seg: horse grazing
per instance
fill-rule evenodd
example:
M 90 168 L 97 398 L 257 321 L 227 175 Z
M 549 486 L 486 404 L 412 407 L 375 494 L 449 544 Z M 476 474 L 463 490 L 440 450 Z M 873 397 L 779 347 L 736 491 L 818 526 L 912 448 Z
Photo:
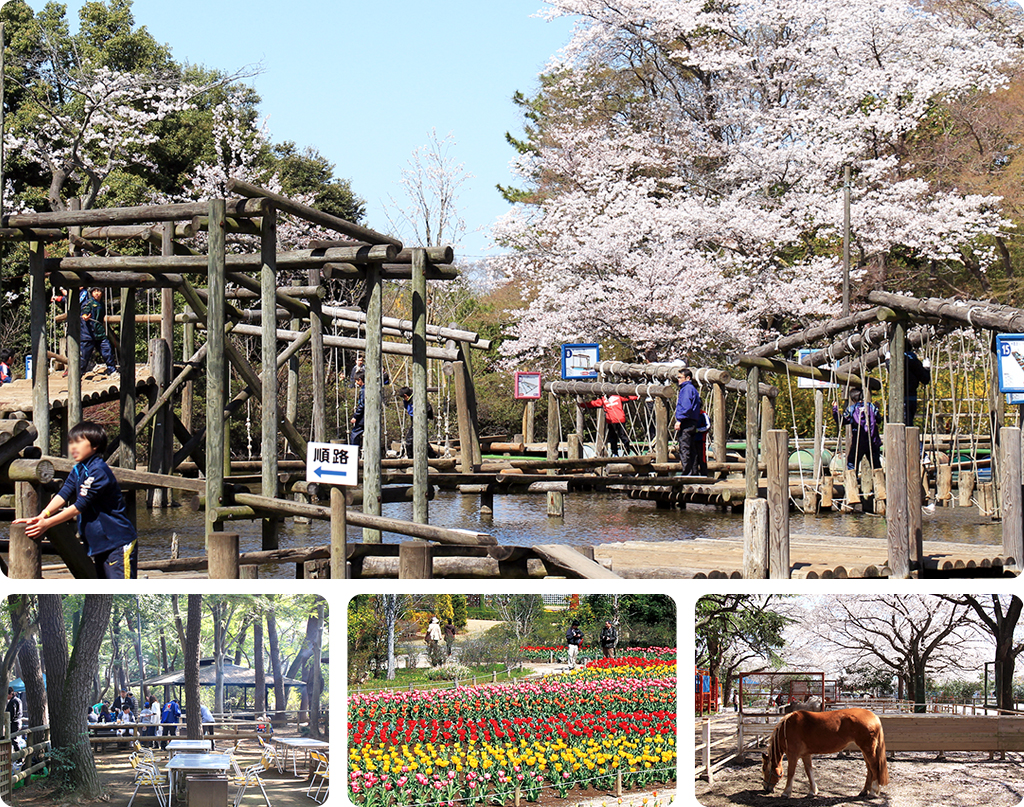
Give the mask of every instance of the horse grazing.
M 771 736 L 768 752 L 763 754 L 762 771 L 765 792 L 771 792 L 782 776 L 782 756 L 788 757 L 788 771 L 786 787 L 782 795 L 788 798 L 791 794 L 797 759 L 802 759 L 810 782 L 810 796 L 818 795 L 812 771 L 812 755 L 837 753 L 853 741 L 862 751 L 867 767 L 867 778 L 860 796 L 877 795 L 881 786 L 889 782 L 883 731 L 879 719 L 873 712 L 859 707 L 826 712 L 795 711 L 780 720 Z

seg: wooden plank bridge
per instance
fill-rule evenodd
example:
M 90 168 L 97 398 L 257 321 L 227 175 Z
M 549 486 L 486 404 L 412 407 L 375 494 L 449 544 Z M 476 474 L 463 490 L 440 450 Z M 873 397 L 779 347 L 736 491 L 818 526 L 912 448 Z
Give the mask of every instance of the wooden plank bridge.
M 107 403 L 119 400 L 120 393 L 121 375 L 110 376 L 104 373 L 89 373 L 82 376 L 82 403 L 84 407 Z M 18 412 L 28 414 L 33 412 L 33 381 L 28 379 L 18 379 L 10 383 L 0 386 L 0 417 L 6 417 Z M 51 412 L 58 410 L 66 410 L 68 405 L 68 378 L 60 373 L 51 373 L 48 378 L 49 402 Z M 145 392 L 155 385 L 156 380 L 150 365 L 137 365 L 135 369 L 135 384 L 138 391 Z
M 741 578 L 743 569 L 743 536 L 667 542 L 638 542 L 606 544 L 594 549 L 597 560 L 610 561 L 617 573 L 626 577 Z M 890 576 L 887 540 L 882 538 L 858 537 L 793 533 L 790 537 L 792 579 L 879 578 Z M 1002 576 L 1015 566 L 1014 559 L 1003 556 L 1001 545 L 974 544 L 924 541 L 925 567 L 919 576 Z

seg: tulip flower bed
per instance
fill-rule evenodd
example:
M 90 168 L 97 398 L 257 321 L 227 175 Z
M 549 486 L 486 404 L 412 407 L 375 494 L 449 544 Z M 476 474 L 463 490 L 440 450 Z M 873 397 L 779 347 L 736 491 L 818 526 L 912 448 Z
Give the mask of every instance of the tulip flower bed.
M 565 658 L 567 647 L 563 646 L 530 646 L 522 647 L 521 651 L 525 661 L 548 662 L 553 652 L 556 660 Z M 662 647 L 648 647 L 646 648 L 619 648 L 617 652 L 621 655 L 649 659 L 674 660 L 676 656 L 676 648 Z M 580 649 L 580 657 L 592 656 L 600 652 L 600 647 L 583 644 Z
M 676 753 L 676 684 L 674 672 L 663 663 L 660 678 L 649 674 L 657 668 L 622 664 L 615 668 L 582 670 L 556 677 L 505 684 L 430 691 L 389 691 L 349 697 L 349 796 L 355 803 L 372 807 L 472 805 L 502 805 L 512 801 L 517 787 L 523 800 L 536 802 L 544 792 L 566 798 L 571 791 L 608 791 L 620 772 L 624 789 L 640 788 L 675 779 Z M 643 673 L 643 677 L 617 674 L 626 670 Z

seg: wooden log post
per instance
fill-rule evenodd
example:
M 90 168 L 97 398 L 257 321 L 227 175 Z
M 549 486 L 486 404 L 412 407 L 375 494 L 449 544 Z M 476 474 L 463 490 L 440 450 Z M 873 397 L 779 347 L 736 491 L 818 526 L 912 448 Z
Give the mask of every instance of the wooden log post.
M 959 470 L 957 484 L 958 492 L 958 507 L 970 507 L 972 502 L 976 477 L 973 471 Z
M 363 512 L 368 515 L 381 516 L 381 470 L 383 427 L 383 413 L 382 382 L 383 376 L 382 353 L 382 324 L 383 286 L 380 263 L 373 263 L 368 266 L 366 272 L 366 285 L 369 292 L 366 326 L 366 373 L 364 390 L 365 412 L 364 422 L 365 426 L 362 455 L 363 459 Z M 382 543 L 380 529 L 364 528 L 363 539 L 365 543 Z
M 162 406 L 154 417 L 151 433 L 148 468 L 151 473 L 168 474 L 171 470 L 167 456 L 166 443 L 168 436 L 166 426 L 170 421 L 174 411 Z M 167 341 L 161 338 L 151 340 L 149 347 L 151 368 L 156 382 L 152 395 L 153 401 L 165 392 L 171 381 L 172 359 Z M 147 505 L 152 508 L 163 508 L 171 505 L 170 488 L 151 488 L 147 494 Z
M 905 432 L 907 460 L 907 501 L 908 547 L 910 569 L 921 570 L 924 558 L 923 547 L 923 522 L 922 518 L 923 496 L 920 427 L 907 426 Z
M 669 425 L 670 419 L 667 403 L 664 399 L 656 397 L 653 400 L 655 419 L 655 443 L 654 450 L 656 463 L 667 463 L 669 459 Z
M 287 366 L 286 385 L 285 418 L 293 424 L 297 421 L 300 379 L 300 356 L 296 353 L 289 358 Z M 303 321 L 296 315 L 290 322 L 290 330 L 298 333 Z M 309 519 L 303 516 L 293 516 L 293 524 L 304 524 L 309 523 Z M 293 279 L 292 286 L 297 287 L 301 284 L 301 280 Z M 302 497 L 297 493 L 294 500 L 301 501 Z
M 775 400 L 768 396 L 761 396 L 761 428 L 760 435 L 761 439 L 762 453 L 767 450 L 764 447 L 766 443 L 768 432 L 775 428 Z M 762 455 L 761 462 L 764 459 Z
M 181 401 L 181 423 L 187 432 L 192 432 L 194 427 L 194 411 L 195 407 L 194 386 L 194 381 L 188 380 L 183 386 Z M 192 313 L 191 306 L 185 306 L 186 320 L 183 326 L 182 357 L 184 361 L 188 361 L 195 351 L 195 341 L 196 325 L 188 320 L 188 315 Z
M 889 390 L 888 417 L 890 422 L 904 424 L 906 419 L 905 402 L 906 363 L 905 359 L 906 345 L 906 322 L 901 318 L 893 323 L 890 348 Z
M 824 444 L 824 391 L 820 389 L 814 389 L 814 435 L 813 458 L 813 478 L 816 482 L 822 478 L 822 460 Z
M 220 523 L 214 517 L 216 510 L 224 505 L 224 464 L 227 424 L 224 419 L 226 400 L 225 384 L 227 367 L 225 327 L 226 323 L 225 294 L 225 202 L 219 198 L 209 202 L 208 277 L 207 343 L 206 416 L 207 425 L 206 436 L 206 544 L 209 553 L 212 535 L 221 529 Z
M 413 435 L 413 520 L 418 523 L 428 523 L 429 517 L 427 489 L 429 485 L 427 394 L 428 379 L 427 356 L 427 289 L 426 274 L 427 254 L 423 248 L 412 249 L 412 295 L 411 306 L 413 326 L 412 343 Z
M 527 400 L 525 404 L 522 422 L 522 427 L 525 443 L 531 443 L 535 442 L 536 400 Z
M 936 468 L 937 490 L 937 500 L 943 507 L 949 507 L 954 505 L 955 501 L 952 495 L 952 466 L 948 463 L 941 463 Z
M 994 331 L 991 335 L 991 347 L 989 355 L 990 363 L 990 422 L 992 426 L 992 438 L 993 442 L 991 455 L 993 460 L 990 466 L 991 470 L 992 495 L 993 499 L 991 514 L 998 517 L 1001 507 L 1001 486 L 999 476 L 1001 472 L 1000 463 L 997 458 L 1001 457 L 1002 445 L 1002 430 L 1005 424 L 1006 396 L 1000 392 L 999 385 L 997 381 L 999 362 L 996 338 Z
M 261 383 L 261 495 L 276 498 L 278 494 L 278 426 L 279 422 L 276 322 L 273 317 L 263 317 L 261 325 L 261 361 L 263 368 Z M 262 263 L 260 281 L 260 297 L 262 310 L 267 311 L 275 308 L 277 287 L 277 225 L 276 210 L 263 217 L 261 224 L 261 249 Z M 279 545 L 279 520 L 275 515 L 261 518 L 261 547 L 264 551 L 277 549 Z
M 834 500 L 834 478 L 830 473 L 822 478 L 821 487 L 821 496 L 820 505 L 823 510 L 832 508 Z
M 24 524 L 10 524 L 10 540 L 8 552 L 8 576 L 13 579 L 42 579 L 42 556 L 40 543 L 26 535 Z M 14 485 L 16 490 L 15 509 L 17 518 L 26 518 L 36 515 L 38 511 L 38 498 L 32 485 L 26 482 L 18 482 Z
M 759 478 L 758 459 L 758 443 L 760 428 L 759 418 L 760 414 L 759 396 L 760 370 L 759 366 L 753 365 L 747 369 L 746 418 L 745 480 L 745 495 L 747 500 L 758 498 L 758 482 Z
M 239 579 L 240 574 L 239 555 L 239 537 L 238 533 L 216 532 L 211 534 L 208 545 L 208 555 L 209 559 L 208 576 L 212 579 Z
M 713 385 L 712 402 L 713 456 L 717 462 L 727 462 L 728 425 L 726 407 L 726 388 L 724 384 L 716 382 Z
M 326 417 L 326 376 L 324 336 L 324 326 L 320 315 L 321 301 L 317 296 L 309 300 L 309 317 L 311 334 L 312 374 L 312 420 L 314 441 L 327 443 L 328 439 Z M 312 286 L 320 283 L 320 269 L 315 267 L 308 270 L 308 281 Z M 276 307 L 276 303 L 263 306 L 263 327 L 268 328 L 266 321 L 275 319 L 265 315 Z
M 559 453 L 560 431 L 560 411 L 558 395 L 549 391 L 548 398 L 546 456 L 547 460 L 557 460 Z M 564 494 L 560 491 L 547 491 L 547 516 L 560 518 L 564 517 Z M 550 475 L 554 470 L 549 470 Z
M 977 486 L 980 516 L 992 518 L 996 516 L 996 505 L 994 483 L 988 482 L 986 483 L 981 483 Z
M 345 579 L 350 576 L 347 558 L 347 512 L 346 493 L 343 487 L 332 485 L 330 491 L 331 564 L 331 578 L 337 580 Z
M 50 416 L 48 370 L 47 315 L 48 301 L 44 264 L 44 246 L 42 242 L 31 242 L 29 249 L 30 341 L 30 353 L 32 361 L 32 371 L 33 409 L 32 418 L 37 434 L 35 445 L 42 450 L 44 454 L 50 454 Z
M 1018 569 L 1024 565 L 1024 509 L 1022 509 L 1022 456 L 1021 429 L 1016 427 L 1003 427 L 1001 436 L 1002 456 L 1000 482 L 1002 489 L 1002 539 L 1004 556 L 1013 558 Z
M 769 528 L 769 554 L 768 558 L 769 577 L 773 579 L 789 579 L 791 574 L 790 547 L 789 501 L 790 497 L 788 456 L 789 436 L 787 431 L 771 429 L 767 434 L 766 451 Z
M 81 366 L 81 289 L 76 286 L 69 286 L 67 290 L 68 296 L 67 343 L 68 371 L 68 399 L 67 420 L 69 430 L 83 420 L 81 378 L 83 368 Z M 69 201 L 72 210 L 80 209 L 81 199 L 74 198 Z M 78 235 L 80 228 L 71 228 L 68 235 Z M 76 254 L 72 245 L 72 254 Z
M 768 544 L 769 505 L 766 499 L 746 499 L 744 510 L 743 578 L 748 579 L 764 579 L 768 577 Z
M 135 313 L 136 309 L 136 290 L 132 288 L 122 288 L 121 294 L 120 367 L 120 425 L 119 429 L 120 441 L 119 467 L 135 470 L 137 466 L 137 430 L 136 425 L 137 399 L 135 349 L 136 335 Z M 125 493 L 126 514 L 133 525 L 137 525 L 137 497 L 135 491 L 129 491 Z
M 567 441 L 567 458 L 570 460 L 580 460 L 582 457 L 582 448 L 581 435 L 577 433 L 568 434 Z
M 480 515 L 488 518 L 493 517 L 494 507 L 494 491 L 489 485 L 484 485 L 480 495 Z
M 885 482 L 885 472 L 884 468 L 874 468 L 873 474 L 874 511 L 876 515 L 885 515 L 887 494 Z
M 885 425 L 885 451 L 887 494 L 887 510 L 888 560 L 891 576 L 898 579 L 910 577 L 907 459 L 906 428 L 902 423 L 890 422 Z
M 402 542 L 399 549 L 399 579 L 433 579 L 433 545 L 426 542 Z
M 459 435 L 460 469 L 461 473 L 468 474 L 474 473 L 475 469 L 473 453 L 473 438 L 465 367 L 463 362 L 457 361 L 452 364 L 455 382 L 457 421 Z

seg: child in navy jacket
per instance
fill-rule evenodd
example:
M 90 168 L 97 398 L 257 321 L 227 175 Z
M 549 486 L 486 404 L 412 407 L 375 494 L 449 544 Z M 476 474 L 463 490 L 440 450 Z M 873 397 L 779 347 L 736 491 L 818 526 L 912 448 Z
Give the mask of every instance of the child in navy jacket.
M 97 576 L 102 579 L 128 579 L 137 577 L 137 532 L 128 517 L 122 492 L 113 473 L 102 457 L 107 444 L 107 435 L 101 426 L 85 420 L 70 430 L 68 437 L 69 454 L 76 463 L 60 491 L 38 516 L 14 522 L 26 524 L 26 535 L 34 539 L 41 538 L 49 528 L 77 517 L 78 533 L 95 565 Z

